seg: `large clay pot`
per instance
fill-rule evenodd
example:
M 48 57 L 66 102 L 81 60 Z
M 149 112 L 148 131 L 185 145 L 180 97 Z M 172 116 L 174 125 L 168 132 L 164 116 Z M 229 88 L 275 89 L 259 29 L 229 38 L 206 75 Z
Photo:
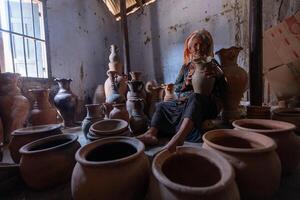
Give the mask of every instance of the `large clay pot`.
M 280 161 L 275 151 L 276 145 L 274 141 L 270 138 L 260 134 L 243 131 L 224 129 L 220 129 L 218 130 L 210 131 L 204 134 L 203 139 L 204 141 L 203 148 L 213 150 L 221 155 L 231 163 L 235 170 L 237 183 L 240 191 L 241 199 L 254 200 L 264 200 L 271 199 L 279 187 L 281 174 L 281 166 Z
M 176 94 L 175 93 L 175 84 L 171 83 L 169 84 L 167 84 L 163 87 L 165 88 L 165 92 L 164 101 L 169 101 L 176 100 L 177 98 Z
M 100 84 L 101 85 L 98 85 L 95 91 L 93 98 L 93 104 L 100 104 L 105 103 L 105 96 L 104 85 Z
M 194 93 L 204 94 L 205 95 L 209 96 L 214 88 L 215 78 L 206 76 L 204 72 L 206 70 L 207 66 L 201 63 L 194 63 L 195 69 L 195 71 L 192 76 L 192 82 Z
M 151 81 L 150 81 L 146 83 L 145 89 L 147 93 L 147 102 L 149 106 L 147 113 L 151 119 L 154 113 L 156 108 L 155 104 L 163 100 L 162 95 L 162 93 L 164 89 L 162 86 L 157 86 Z
M 15 191 L 16 187 L 21 183 L 20 175 L 19 166 L 18 164 L 4 163 L 0 163 L 0 196 L 1 196 L 10 192 L 11 192 Z
M 300 140 L 294 132 L 296 128 L 294 124 L 274 120 L 252 119 L 240 119 L 242 120 L 237 120 L 233 122 L 233 126 L 238 130 L 242 130 L 249 131 L 262 134 L 267 136 L 273 139 L 276 143 L 278 148 L 276 150 L 278 154 L 282 164 L 282 172 L 287 173 L 294 171 L 297 167 L 299 163 L 300 159 Z
M 111 103 L 109 104 L 116 103 L 121 103 L 125 102 L 125 96 L 119 92 L 119 86 L 120 86 L 117 79 L 117 72 L 115 71 L 108 71 L 107 73 L 109 77 L 108 80 L 110 80 L 110 83 L 105 83 L 105 90 L 106 98 L 106 103 Z M 109 91 L 107 92 L 106 90 L 107 90 Z
M 94 123 L 103 119 L 104 117 L 101 109 L 101 105 L 97 104 L 88 104 L 86 105 L 85 105 L 87 109 L 87 114 L 83 121 L 82 122 L 82 130 L 84 134 L 84 135 L 87 139 L 87 135 L 89 131 L 90 126 Z
M 74 200 L 86 199 L 88 197 L 89 199 L 130 200 L 139 200 L 143 199 L 147 189 L 149 176 L 149 162 L 144 152 L 144 144 L 135 138 L 121 137 L 111 137 L 93 142 L 79 149 L 75 156 L 77 163 L 73 171 L 71 187 Z
M 57 112 L 55 108 L 53 108 L 49 101 L 49 94 L 50 90 L 48 89 L 30 89 L 29 92 L 33 94 L 35 101 L 33 108 L 30 114 L 29 122 L 33 125 L 38 125 L 53 124 L 57 123 Z
M 129 115 L 127 110 L 126 109 L 125 104 L 114 104 L 113 106 L 113 110 L 110 112 L 109 117 L 111 119 L 121 119 L 126 121 L 129 122 Z
M 148 193 L 150 200 L 193 200 L 197 199 L 206 200 L 214 200 L 218 199 L 227 200 L 239 200 L 239 194 L 235 179 L 234 171 L 232 167 L 226 159 L 214 152 L 202 148 L 188 147 L 178 147 L 175 153 L 170 153 L 169 151 L 165 150 L 159 153 L 154 159 L 152 165 L 152 169 L 155 179 L 151 181 Z
M 143 99 L 131 99 L 127 101 L 132 101 L 134 102 L 134 106 L 132 110 L 132 114 L 131 114 L 129 122 L 130 126 L 130 129 L 134 135 L 138 135 L 144 133 L 148 128 L 148 119 L 146 115 L 144 114 L 143 109 L 144 111 L 144 106 Z
M 35 140 L 54 135 L 61 134 L 62 134 L 61 129 L 60 131 L 61 125 L 57 124 L 51 124 L 49 125 L 44 125 L 28 127 L 15 130 L 12 134 L 12 138 L 8 146 L 10 151 L 11 156 L 15 163 L 19 163 L 21 156 L 19 152 L 19 150 L 22 146 Z
M 281 108 L 273 110 L 272 119 L 282 121 L 288 122 L 293 124 L 298 128 L 295 131 L 299 136 L 300 132 L 300 108 Z
M 67 134 L 52 136 L 34 141 L 22 147 L 20 150 L 21 155 L 20 168 L 21 175 L 25 183 L 31 188 L 39 190 L 53 187 L 67 182 L 70 180 L 74 166 L 76 162 L 74 157 L 76 152 L 80 147 L 78 140 L 77 142 L 78 136 L 77 135 Z
M 247 88 L 248 82 L 248 76 L 246 71 L 241 67 L 237 65 L 237 60 L 239 53 L 243 48 L 233 46 L 229 48 L 224 48 L 215 53 L 220 57 L 221 66 L 228 85 L 227 90 L 225 96 L 222 114 L 222 118 L 227 121 L 231 121 L 240 118 L 240 113 L 238 109 L 239 104 L 241 99 L 242 99 L 243 95 Z
M 30 104 L 27 98 L 22 95 L 21 94 L 20 90 L 17 85 L 20 75 L 20 74 L 11 73 L 7 72 L 8 73 L 1 73 L 0 76 L 0 116 L 2 120 L 3 125 L 4 133 L 3 139 L 5 144 L 9 143 L 11 137 L 11 133 L 15 130 L 23 127 L 26 120 L 29 112 Z
M 64 126 L 67 127 L 71 127 L 75 125 L 76 107 L 77 107 L 78 99 L 76 95 L 71 91 L 70 87 L 71 79 L 55 79 L 56 83 L 57 81 L 59 86 L 59 92 L 55 95 L 54 99 L 54 103 L 55 105 L 59 111 L 64 121 Z

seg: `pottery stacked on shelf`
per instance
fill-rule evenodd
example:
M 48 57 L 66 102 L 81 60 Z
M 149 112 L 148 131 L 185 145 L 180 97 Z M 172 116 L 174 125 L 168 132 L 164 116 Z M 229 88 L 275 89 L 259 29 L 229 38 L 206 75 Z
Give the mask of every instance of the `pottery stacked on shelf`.
M 210 131 L 204 134 L 203 139 L 204 141 L 203 148 L 215 151 L 229 161 L 235 170 L 237 184 L 239 188 L 241 199 L 258 200 L 272 199 L 272 198 L 278 189 L 280 184 L 281 172 L 281 164 L 278 156 L 275 150 L 276 146 L 275 142 L 270 138 L 257 133 L 236 130 L 224 129 Z
M 228 86 L 224 99 L 224 104 L 222 114 L 222 119 L 226 121 L 232 121 L 240 118 L 241 114 L 238 109 L 241 100 L 245 91 L 246 91 L 248 83 L 248 76 L 246 71 L 241 67 L 237 65 L 237 60 L 239 53 L 243 48 L 233 46 L 228 49 L 224 48 L 220 50 L 216 53 L 220 58 L 221 66 L 225 76 Z
M 147 189 L 149 180 L 149 162 L 144 152 L 144 144 L 135 138 L 121 137 L 113 137 L 99 140 L 86 145 L 78 150 L 75 157 L 77 161 L 73 171 L 71 185 L 73 200 L 83 200 L 87 198 L 92 199 L 105 199 L 116 200 L 121 199 L 123 200 L 144 199 Z
M 41 139 L 35 141 L 25 145 L 20 149 L 20 153 L 22 156 L 20 162 L 20 170 L 22 178 L 26 184 L 33 189 L 40 190 L 49 188 L 54 187 L 60 184 L 67 183 L 71 178 L 73 169 L 76 163 L 75 159 L 75 155 L 76 151 L 81 147 L 78 141 L 77 142 L 78 136 L 77 135 L 69 134 L 64 134 L 62 135 L 57 135 L 48 137 Z
M 89 131 L 90 126 L 94 123 L 98 121 L 103 120 L 104 116 L 103 111 L 103 109 L 101 109 L 101 105 L 99 104 L 87 104 L 85 106 L 87 110 L 87 114 L 83 121 L 82 122 L 82 130 L 84 134 L 85 138 L 87 138 L 87 135 Z
M 153 200 L 179 200 L 183 199 L 188 200 L 200 199 L 207 200 L 214 200 L 218 199 L 227 200 L 239 200 L 240 198 L 238 189 L 235 180 L 235 174 L 233 168 L 226 159 L 214 152 L 198 147 L 177 147 L 176 152 L 172 153 L 166 150 L 159 153 L 154 159 L 152 165 L 152 169 L 155 179 L 151 179 L 148 195 L 148 199 Z
M 259 133 L 267 136 L 273 139 L 277 145 L 277 149 L 276 150 L 278 154 L 281 161 L 282 167 L 282 171 L 285 173 L 289 173 L 294 171 L 297 167 L 300 161 L 300 139 L 296 136 L 295 132 L 294 132 L 296 128 L 293 124 L 285 122 L 273 120 L 253 119 L 240 119 L 242 120 L 237 120 L 233 122 L 233 126 L 238 130 L 251 131 L 249 132 Z
M 156 82 L 154 81 L 148 81 L 145 86 L 145 89 L 147 93 L 147 97 L 148 107 L 147 114 L 151 119 L 155 111 L 156 107 L 156 103 L 161 102 L 163 98 L 163 94 L 164 90 L 163 86 L 157 86 Z
M 282 121 L 288 122 L 294 124 L 296 127 L 296 131 L 295 129 L 296 134 L 300 135 L 300 108 L 279 108 L 272 111 L 272 119 Z
M 71 127 L 75 125 L 75 119 L 78 100 L 77 96 L 71 91 L 70 84 L 72 80 L 73 79 L 62 79 L 56 78 L 55 81 L 58 82 L 59 88 L 59 92 L 55 95 L 54 99 L 54 103 L 60 114 L 63 119 L 64 125 L 66 127 Z
M 54 135 L 62 134 L 61 128 L 61 124 L 48 124 L 50 125 L 45 125 L 33 126 L 25 128 L 18 129 L 13 132 L 12 134 L 12 138 L 8 146 L 9 148 L 10 154 L 12 158 L 15 163 L 19 163 L 21 156 L 19 152 L 19 149 L 26 144 L 42 138 Z
M 29 112 L 30 104 L 27 98 L 22 95 L 20 90 L 18 87 L 18 83 L 20 74 L 11 73 L 7 72 L 8 73 L 1 73 L 0 76 L 0 116 L 2 120 L 3 128 L 3 140 L 5 144 L 9 143 L 11 137 L 11 133 L 15 130 L 23 127 L 26 120 Z
M 91 125 L 91 126 L 89 130 L 89 134 L 88 132 L 87 137 L 91 141 L 109 137 L 116 136 L 130 136 L 130 133 L 128 129 L 128 122 L 120 119 L 105 119 Z
M 30 113 L 29 122 L 32 126 L 38 125 L 53 124 L 57 123 L 57 112 L 55 108 L 50 104 L 49 99 L 49 94 L 50 90 L 48 89 L 30 89 L 29 91 L 34 97 L 35 101 L 33 107 L 33 108 Z

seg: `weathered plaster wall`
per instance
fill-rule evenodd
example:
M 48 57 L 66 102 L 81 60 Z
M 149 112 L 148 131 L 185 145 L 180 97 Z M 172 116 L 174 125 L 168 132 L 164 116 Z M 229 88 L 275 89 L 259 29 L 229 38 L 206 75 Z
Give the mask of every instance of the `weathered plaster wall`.
M 48 0 L 47 5 L 48 23 L 49 37 L 52 75 L 53 77 L 68 78 L 74 79 L 71 86 L 73 92 L 82 100 L 92 96 L 97 85 L 104 82 L 106 78 L 106 72 L 107 68 L 110 44 L 115 43 L 120 44 L 120 25 L 109 12 L 102 0 Z
M 129 33 L 131 60 L 131 69 L 136 70 L 143 71 L 145 80 L 155 79 L 161 82 L 174 82 L 180 68 L 183 63 L 183 47 L 185 39 L 192 31 L 205 28 L 212 33 L 215 44 L 215 51 L 221 48 L 236 45 L 241 46 L 245 49 L 241 54 L 239 62 L 243 66 L 247 66 L 248 56 L 248 5 L 247 0 L 183 0 L 157 0 L 156 2 L 145 7 L 143 11 L 139 10 L 128 18 Z

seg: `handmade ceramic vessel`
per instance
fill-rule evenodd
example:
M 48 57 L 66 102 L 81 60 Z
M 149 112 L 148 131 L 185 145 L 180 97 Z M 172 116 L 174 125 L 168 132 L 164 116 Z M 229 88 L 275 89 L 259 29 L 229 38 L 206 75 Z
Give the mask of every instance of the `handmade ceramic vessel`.
M 279 108 L 281 109 L 277 109 L 273 110 L 272 115 L 272 119 L 282 121 L 288 122 L 294 124 L 296 127 L 296 131 L 295 129 L 296 134 L 300 135 L 300 108 Z
M 147 93 L 147 102 L 149 106 L 147 112 L 147 114 L 151 119 L 155 111 L 156 106 L 155 106 L 158 102 L 162 101 L 163 97 L 162 92 L 163 94 L 164 88 L 161 86 L 156 86 L 156 84 L 151 81 L 150 81 L 146 83 L 145 89 Z
M 108 93 L 106 93 L 106 103 L 111 103 L 109 104 L 116 103 L 121 103 L 125 102 L 125 97 L 121 94 L 119 92 L 118 87 L 119 85 L 116 78 L 117 78 L 117 72 L 115 71 L 108 71 L 107 73 L 109 77 L 110 83 L 111 81 L 110 88 L 110 92 Z
M 4 133 L 3 136 L 3 140 L 5 144 L 9 143 L 11 137 L 11 133 L 15 130 L 23 127 L 29 113 L 30 104 L 27 98 L 22 95 L 20 90 L 17 85 L 19 80 L 20 74 L 11 73 L 7 72 L 8 73 L 1 73 L 0 76 L 0 116 L 2 120 Z
M 126 121 L 129 122 L 129 115 L 127 110 L 126 109 L 125 104 L 114 104 L 113 106 L 113 110 L 110 112 L 109 117 L 111 119 L 121 119 Z
M 49 94 L 50 90 L 48 89 L 30 89 L 29 91 L 34 97 L 35 101 L 33 107 L 33 108 L 30 113 L 30 116 L 29 121 L 32 126 L 38 125 L 53 124 L 57 123 L 57 112 L 55 108 L 53 108 L 49 101 Z
M 101 104 L 105 102 L 105 96 L 104 85 L 100 84 L 101 85 L 98 85 L 95 91 L 93 98 L 93 104 Z
M 176 100 L 177 98 L 177 97 L 175 93 L 175 84 L 172 83 L 164 85 L 165 90 L 164 90 L 165 92 L 164 101 L 169 101 Z
M 39 190 L 53 187 L 67 182 L 70 180 L 75 163 L 75 155 L 76 151 L 81 147 L 78 141 L 77 142 L 78 136 L 77 135 L 67 134 L 52 136 L 34 141 L 24 146 L 20 150 L 20 154 L 22 155 L 20 163 L 20 169 L 21 175 L 25 183 L 31 188 Z
M 209 96 L 214 88 L 215 78 L 206 76 L 204 72 L 206 70 L 206 66 L 204 64 L 198 63 L 194 63 L 195 69 L 195 71 L 193 75 L 192 76 L 192 82 L 194 93 L 204 94 L 205 95 Z
M 236 181 L 238 185 L 241 199 L 260 200 L 272 199 L 280 184 L 281 170 L 281 166 L 280 161 L 275 151 L 276 145 L 272 139 L 261 134 L 243 131 L 227 129 L 220 129 L 218 130 L 210 131 L 204 134 L 203 139 L 204 141 L 203 148 L 215 151 L 229 161 L 235 170 L 236 176 Z
M 134 135 L 138 135 L 144 133 L 148 128 L 148 119 L 146 115 L 144 113 L 144 108 L 143 99 L 132 99 L 128 101 L 134 101 L 134 106 L 132 110 L 132 114 L 131 114 L 129 122 L 130 126 L 130 129 Z
M 94 123 L 98 121 L 103 120 L 104 116 L 101 109 L 101 105 L 97 104 L 89 104 L 85 105 L 87 110 L 87 114 L 83 121 L 82 122 L 82 130 L 84 134 L 84 135 L 87 139 L 87 135 L 89 131 L 90 126 Z
M 96 135 L 103 136 L 107 136 L 105 137 L 111 136 L 115 136 L 124 132 L 128 130 L 128 122 L 124 120 L 118 119 L 109 119 L 105 120 L 102 120 L 91 125 L 90 130 L 90 132 Z
M 190 147 L 178 147 L 175 153 L 171 153 L 165 150 L 159 153 L 154 159 L 152 165 L 152 170 L 155 180 L 150 183 L 149 195 L 149 199 L 154 200 L 179 200 L 183 199 L 188 200 L 200 199 L 207 200 L 214 200 L 218 199 L 227 200 L 236 200 L 240 199 L 238 189 L 235 180 L 234 170 L 227 160 L 215 152 L 200 148 Z
M 61 125 L 57 124 L 51 124 L 49 125 L 44 125 L 28 127 L 15 130 L 12 134 L 12 138 L 9 144 L 10 155 L 15 163 L 19 163 L 21 156 L 19 152 L 19 149 L 26 144 L 39 139 L 50 136 L 55 135 L 62 134 L 61 129 Z
M 59 92 L 55 95 L 54 99 L 54 103 L 59 112 L 63 119 L 65 128 L 66 127 L 71 127 L 75 125 L 76 108 L 78 103 L 78 99 L 76 95 L 71 91 L 70 84 L 72 80 L 70 79 L 60 79 L 56 78 L 55 81 L 58 82 L 59 88 Z
M 77 163 L 73 171 L 71 186 L 73 199 L 77 200 L 89 198 L 89 199 L 130 200 L 139 200 L 144 198 L 147 189 L 149 178 L 149 162 L 144 152 L 144 144 L 135 138 L 121 137 L 110 137 L 112 138 L 101 139 L 86 145 L 78 150 L 75 156 Z
M 294 132 L 296 129 L 295 125 L 290 123 L 273 120 L 253 119 L 240 119 L 242 120 L 237 120 L 233 122 L 233 126 L 238 130 L 242 130 L 249 131 L 262 134 L 267 136 L 271 138 L 276 142 L 277 146 L 277 152 L 281 161 L 282 165 L 282 169 L 284 173 L 293 172 L 297 167 L 299 163 L 300 159 L 300 140 Z

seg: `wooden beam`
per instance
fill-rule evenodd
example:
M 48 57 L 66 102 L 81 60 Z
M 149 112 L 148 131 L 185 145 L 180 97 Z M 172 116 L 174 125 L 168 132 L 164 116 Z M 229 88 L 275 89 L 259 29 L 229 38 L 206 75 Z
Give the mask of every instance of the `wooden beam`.
M 128 35 L 127 17 L 126 12 L 126 0 L 120 0 L 120 4 L 121 22 L 121 27 L 123 39 L 123 47 L 124 65 L 124 73 L 127 74 L 131 71 L 130 64 L 129 44 Z
M 262 26 L 262 0 L 250 0 L 250 25 L 249 29 L 250 35 L 249 62 L 250 66 L 249 67 L 250 89 L 250 105 L 262 106 L 263 100 L 263 76 L 262 47 L 262 37 L 263 33 Z

